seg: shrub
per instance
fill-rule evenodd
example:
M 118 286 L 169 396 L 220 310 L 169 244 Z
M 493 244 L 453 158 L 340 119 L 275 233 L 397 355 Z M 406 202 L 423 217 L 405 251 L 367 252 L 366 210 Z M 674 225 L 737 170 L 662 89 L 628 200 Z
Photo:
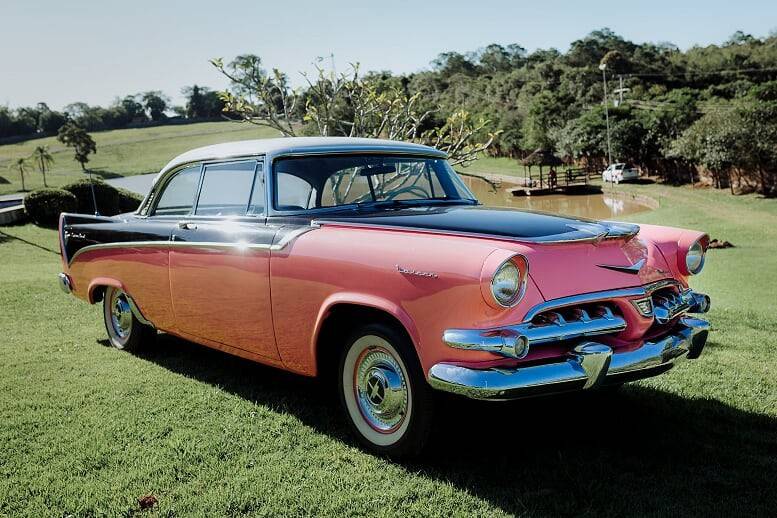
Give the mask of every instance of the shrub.
M 97 210 L 101 215 L 108 216 L 116 215 L 120 213 L 120 198 L 119 191 L 115 188 L 98 179 L 93 179 L 94 193 L 97 205 Z M 85 178 L 64 186 L 61 188 L 72 193 L 76 198 L 78 202 L 78 213 L 92 214 L 95 212 L 90 183 L 89 179 Z
M 128 190 L 119 188 L 118 190 L 119 196 L 119 209 L 120 213 L 134 212 L 139 206 L 143 199 L 143 196 Z
M 60 213 L 65 212 L 75 212 L 77 209 L 77 199 L 72 193 L 62 189 L 46 188 L 33 191 L 25 196 L 23 204 L 26 213 L 35 224 L 42 226 L 53 227 L 57 226 Z

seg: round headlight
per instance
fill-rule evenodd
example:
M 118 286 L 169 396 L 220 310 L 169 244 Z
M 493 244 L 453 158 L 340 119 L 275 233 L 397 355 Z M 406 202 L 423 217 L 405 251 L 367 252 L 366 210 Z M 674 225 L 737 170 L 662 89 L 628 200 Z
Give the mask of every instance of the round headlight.
M 491 283 L 491 288 L 492 294 L 497 303 L 505 307 L 509 307 L 517 303 L 521 296 L 523 290 L 524 280 L 519 269 L 511 259 L 503 263 L 494 274 Z
M 686 255 L 686 265 L 688 272 L 694 275 L 700 273 L 703 268 L 705 260 L 705 250 L 700 240 L 697 240 L 690 246 Z

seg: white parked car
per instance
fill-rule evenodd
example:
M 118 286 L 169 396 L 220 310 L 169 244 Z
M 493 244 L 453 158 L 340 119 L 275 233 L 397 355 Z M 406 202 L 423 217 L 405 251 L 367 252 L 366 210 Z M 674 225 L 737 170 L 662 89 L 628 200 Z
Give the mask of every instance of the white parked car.
M 624 163 L 615 163 L 607 167 L 602 173 L 602 180 L 605 182 L 610 182 L 619 183 L 623 181 L 635 180 L 639 178 L 640 174 L 638 169 L 629 167 Z

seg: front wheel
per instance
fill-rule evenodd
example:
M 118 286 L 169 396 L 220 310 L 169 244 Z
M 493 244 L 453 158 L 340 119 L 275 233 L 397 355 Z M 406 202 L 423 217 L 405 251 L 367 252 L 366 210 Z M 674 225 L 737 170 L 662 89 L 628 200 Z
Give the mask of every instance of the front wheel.
M 392 327 L 381 324 L 368 324 L 353 332 L 341 356 L 338 381 L 341 402 L 348 421 L 360 442 L 375 453 L 396 457 L 412 456 L 420 452 L 430 432 L 433 412 L 433 393 L 425 380 L 413 346 L 405 336 Z
M 103 310 L 104 322 L 111 346 L 120 349 L 136 352 L 141 350 L 155 339 L 156 332 L 154 328 L 140 322 L 133 313 L 129 296 L 122 290 L 112 287 L 107 287 L 103 299 Z

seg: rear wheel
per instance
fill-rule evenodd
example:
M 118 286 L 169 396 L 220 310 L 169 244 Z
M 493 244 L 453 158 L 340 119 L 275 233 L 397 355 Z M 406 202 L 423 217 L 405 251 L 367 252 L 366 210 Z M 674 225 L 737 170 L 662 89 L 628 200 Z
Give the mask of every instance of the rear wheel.
M 362 326 L 352 334 L 341 356 L 338 381 L 341 402 L 348 421 L 360 442 L 375 453 L 396 457 L 411 456 L 421 451 L 431 428 L 433 409 L 433 393 L 425 380 L 414 349 L 404 334 L 396 331 L 393 327 L 378 323 Z
M 148 345 L 154 340 L 156 333 L 154 328 L 140 322 L 133 314 L 129 296 L 122 290 L 112 287 L 107 287 L 103 299 L 103 310 L 104 322 L 110 344 L 116 348 L 136 352 Z

